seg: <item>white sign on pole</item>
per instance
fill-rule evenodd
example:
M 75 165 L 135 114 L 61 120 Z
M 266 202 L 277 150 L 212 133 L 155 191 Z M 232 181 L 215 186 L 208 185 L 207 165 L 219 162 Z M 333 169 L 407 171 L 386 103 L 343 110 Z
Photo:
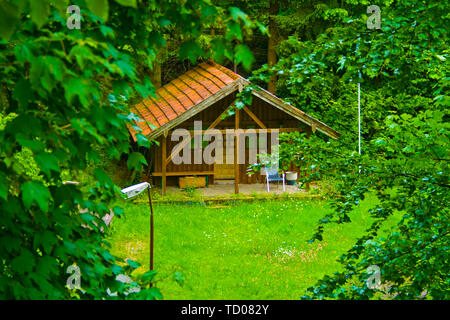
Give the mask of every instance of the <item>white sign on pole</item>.
M 126 198 L 128 199 L 134 197 L 141 193 L 143 191 L 149 188 L 151 188 L 150 184 L 148 182 L 144 182 L 122 189 L 121 192 L 128 197 Z

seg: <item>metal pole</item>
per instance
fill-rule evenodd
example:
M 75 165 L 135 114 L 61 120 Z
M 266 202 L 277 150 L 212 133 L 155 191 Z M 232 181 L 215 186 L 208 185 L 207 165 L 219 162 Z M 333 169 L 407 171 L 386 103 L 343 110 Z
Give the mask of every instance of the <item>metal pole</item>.
M 150 270 L 153 270 L 154 254 L 154 227 L 153 210 L 151 196 L 150 188 L 147 188 L 148 192 L 149 203 L 150 211 Z

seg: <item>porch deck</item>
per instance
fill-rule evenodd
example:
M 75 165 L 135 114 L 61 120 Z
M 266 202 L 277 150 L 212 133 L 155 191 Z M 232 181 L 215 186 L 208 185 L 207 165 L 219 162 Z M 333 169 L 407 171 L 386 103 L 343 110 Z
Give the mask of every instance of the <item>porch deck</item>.
M 267 192 L 267 184 L 258 183 L 256 184 L 239 184 L 239 193 L 243 195 L 268 194 L 283 194 L 283 187 L 281 183 L 270 183 L 270 193 Z M 234 195 L 234 181 L 227 183 L 219 183 L 211 184 L 207 187 L 197 188 L 195 192 L 200 196 L 205 197 L 210 197 L 230 195 Z M 286 185 L 286 189 L 285 194 L 303 193 L 307 193 L 304 189 L 300 189 L 295 185 Z M 183 190 L 176 186 L 167 186 L 167 193 L 177 194 L 176 193 L 184 192 Z

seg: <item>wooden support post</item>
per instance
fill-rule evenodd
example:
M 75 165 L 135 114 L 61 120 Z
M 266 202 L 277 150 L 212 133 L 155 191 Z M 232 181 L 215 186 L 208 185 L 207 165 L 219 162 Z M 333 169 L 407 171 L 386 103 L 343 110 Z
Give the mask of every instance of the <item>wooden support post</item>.
M 162 192 L 164 196 L 166 193 L 166 171 L 167 163 L 166 158 L 167 150 L 167 138 L 164 134 L 162 137 Z
M 239 181 L 240 167 L 238 163 L 238 150 L 239 150 L 238 146 L 239 140 L 239 135 L 235 134 L 234 154 L 234 158 L 235 178 L 235 193 L 239 195 Z M 235 131 L 236 133 L 239 128 L 239 109 L 235 108 Z
M 312 128 L 308 128 L 307 131 L 307 138 L 309 139 L 311 135 L 311 133 L 314 129 L 315 132 L 315 127 L 312 131 Z M 310 184 L 308 181 L 306 184 L 306 192 L 309 192 L 310 190 Z M 310 163 L 309 158 L 307 161 L 307 166 L 309 169 Z M 310 174 L 306 173 L 307 176 L 310 176 L 308 175 Z

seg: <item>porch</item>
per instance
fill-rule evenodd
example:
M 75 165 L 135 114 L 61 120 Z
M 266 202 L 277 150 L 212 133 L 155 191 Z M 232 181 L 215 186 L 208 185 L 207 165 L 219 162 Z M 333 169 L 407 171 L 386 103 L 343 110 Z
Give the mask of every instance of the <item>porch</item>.
M 191 192 L 195 194 L 195 196 L 210 198 L 217 197 L 230 196 L 235 195 L 235 185 L 233 180 L 227 183 L 218 183 L 210 184 L 206 187 L 196 188 L 190 191 L 181 190 L 178 186 L 166 186 L 166 193 L 168 196 L 173 195 L 187 194 Z M 270 182 L 270 192 L 267 192 L 267 185 L 262 183 L 246 184 L 239 184 L 239 194 L 248 196 L 252 195 L 259 196 L 278 194 L 276 195 L 287 194 L 309 194 L 305 189 L 301 189 L 296 185 L 285 185 L 285 192 L 283 192 L 283 187 L 281 182 Z

